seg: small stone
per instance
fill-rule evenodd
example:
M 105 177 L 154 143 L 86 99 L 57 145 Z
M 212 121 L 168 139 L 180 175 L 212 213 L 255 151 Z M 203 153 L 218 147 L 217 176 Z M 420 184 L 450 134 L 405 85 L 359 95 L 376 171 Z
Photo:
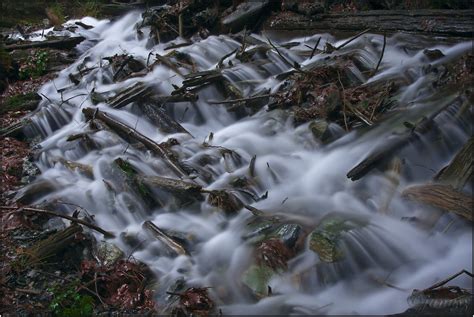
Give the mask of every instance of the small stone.
M 98 242 L 96 254 L 99 261 L 103 263 L 104 266 L 112 265 L 125 255 L 124 254 L 123 251 L 119 249 L 115 244 L 109 243 L 105 241 Z

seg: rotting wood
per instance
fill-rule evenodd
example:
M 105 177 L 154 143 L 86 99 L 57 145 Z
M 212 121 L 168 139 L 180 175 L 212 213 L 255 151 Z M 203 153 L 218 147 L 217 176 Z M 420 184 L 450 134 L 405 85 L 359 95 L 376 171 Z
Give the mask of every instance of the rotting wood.
M 266 7 L 269 5 L 270 1 L 266 0 L 261 1 L 250 1 L 239 4 L 235 10 L 231 13 L 222 19 L 222 24 L 224 28 L 233 32 L 237 32 L 241 30 L 247 26 L 251 26 L 257 22 L 258 18 Z
M 173 193 L 179 196 L 190 198 L 191 197 L 200 198 L 201 194 L 202 187 L 197 184 L 176 179 L 169 178 L 158 176 L 144 176 L 140 178 L 144 184 L 151 188 L 158 188 L 168 192 Z
M 471 10 L 371 10 L 367 11 L 317 14 L 311 17 L 307 17 L 302 15 L 297 15 L 292 19 L 270 19 L 266 25 L 266 29 L 277 30 L 333 30 L 346 31 L 363 30 L 370 28 L 379 32 L 401 32 L 435 34 L 449 36 L 472 37 L 472 21 L 474 18 L 474 12 Z
M 116 108 L 121 108 L 133 102 L 147 98 L 153 94 L 152 87 L 143 85 L 145 84 L 139 82 L 130 87 L 125 89 L 114 96 L 108 99 L 107 102 L 111 107 Z
M 28 212 L 44 214 L 51 216 L 62 218 L 81 225 L 85 226 L 98 232 L 102 234 L 108 238 L 112 238 L 116 236 L 113 233 L 105 230 L 95 225 L 80 219 L 52 211 L 44 209 L 31 207 L 22 207 L 0 206 L 0 209 L 7 210 L 14 210 L 17 212 Z
M 8 137 L 21 138 L 19 139 L 26 137 L 25 133 L 24 132 L 24 128 L 30 124 L 31 124 L 31 120 L 28 118 L 26 118 L 12 124 L 4 128 L 0 129 L 0 136 L 3 137 Z
M 409 200 L 420 202 L 431 206 L 439 208 L 445 211 L 454 213 L 472 222 L 473 218 L 472 212 L 474 208 L 472 197 L 462 192 L 455 190 L 451 185 L 431 184 L 426 184 L 424 185 L 417 185 L 409 187 L 403 191 L 402 196 L 403 197 Z
M 140 103 L 139 106 L 146 116 L 157 126 L 159 130 L 165 133 L 185 133 L 191 135 L 184 127 L 172 118 L 162 109 L 148 103 Z
M 145 221 L 142 225 L 144 229 L 148 230 L 154 237 L 160 241 L 165 245 L 173 252 L 177 255 L 189 255 L 189 254 L 183 246 L 174 239 L 167 234 L 152 222 L 150 221 Z
M 435 181 L 445 184 L 452 185 L 454 188 L 459 190 L 463 188 L 467 182 L 473 179 L 473 174 L 474 170 L 473 165 L 474 141 L 474 137 L 471 137 L 455 156 L 448 165 L 441 169 L 435 177 Z
M 53 234 L 44 240 L 41 240 L 35 244 L 25 250 L 22 261 L 26 266 L 30 267 L 34 267 L 45 263 L 53 257 L 70 246 L 73 241 L 74 241 L 76 234 L 82 232 L 82 227 L 76 225 L 72 225 L 67 228 L 63 230 L 57 232 Z
M 159 198 L 152 194 L 148 187 L 143 183 L 138 171 L 131 163 L 121 158 L 118 158 L 114 160 L 115 165 L 121 170 L 123 175 L 125 179 L 125 188 L 126 190 L 134 193 L 138 198 L 139 196 L 146 206 L 147 205 L 148 209 L 153 209 L 157 204 L 162 207 L 165 205 Z
M 112 129 L 127 135 L 132 138 L 141 143 L 148 149 L 162 158 L 173 171 L 180 177 L 187 177 L 187 173 L 182 169 L 178 161 L 174 156 L 174 155 L 154 141 L 142 134 L 138 132 L 133 128 L 111 117 L 109 114 L 98 109 L 88 108 L 84 108 L 82 111 L 88 120 L 97 119 L 101 120 L 106 124 Z
M 85 40 L 85 38 L 81 36 L 77 37 L 70 37 L 40 41 L 25 43 L 7 45 L 3 48 L 7 51 L 11 51 L 19 49 L 43 48 L 69 49 L 73 48 L 78 44 Z

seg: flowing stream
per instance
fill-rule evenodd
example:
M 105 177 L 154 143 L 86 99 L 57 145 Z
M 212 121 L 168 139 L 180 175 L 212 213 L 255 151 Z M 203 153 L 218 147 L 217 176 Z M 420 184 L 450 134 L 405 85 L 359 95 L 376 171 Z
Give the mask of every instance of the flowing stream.
M 424 230 L 401 218 L 430 214 L 430 208 L 405 202 L 400 197 L 400 190 L 411 184 L 428 182 L 454 155 L 471 135 L 470 114 L 460 118 L 455 115 L 461 106 L 453 103 L 454 97 L 428 98 L 437 91 L 430 84 L 434 75 L 426 71 L 427 65 L 441 65 L 471 50 L 472 42 L 447 43 L 440 40 L 397 34 L 388 37 L 384 57 L 377 75 L 369 79 L 359 69 L 349 69 L 350 73 L 363 82 L 402 77 L 404 85 L 397 96 L 402 112 L 395 112 L 380 124 L 347 133 L 341 127 L 332 127 L 343 136 L 325 147 L 315 140 L 307 124 L 295 127 L 288 112 L 281 110 L 266 111 L 266 106 L 251 116 L 240 116 L 227 110 L 224 105 L 210 104 L 208 100 L 225 100 L 222 92 L 212 84 L 198 91 L 198 101 L 165 104 L 164 110 L 191 133 L 163 134 L 132 103 L 121 109 L 112 109 L 104 101 L 94 105 L 91 96 L 95 93 L 110 93 L 140 82 L 153 87 L 162 95 L 170 95 L 176 85 L 180 87 L 184 78 L 162 63 L 144 76 L 114 82 L 112 73 L 102 58 L 116 54 L 129 54 L 146 62 L 151 51 L 165 56 L 167 43 L 150 46 L 146 27 L 142 37 L 137 36 L 135 25 L 140 19 L 140 12 L 133 12 L 115 21 L 84 19 L 95 28 L 79 31 L 87 39 L 77 47 L 81 54 L 76 62 L 59 73 L 58 77 L 41 88 L 39 92 L 45 96 L 33 117 L 32 136 L 40 135 L 37 164 L 42 172 L 34 183 L 48 182 L 53 189 L 34 199 L 36 204 L 61 202 L 78 205 L 90 212 L 100 227 L 120 234 L 111 242 L 151 267 L 158 277 L 154 287 L 158 304 L 165 305 L 166 291 L 181 277 L 189 284 L 208 288 L 223 314 L 386 314 L 402 312 L 408 308 L 407 298 L 415 288 L 422 289 L 462 269 L 472 270 L 472 229 L 461 220 L 446 226 L 457 217 L 446 213 L 432 230 Z M 207 189 L 231 188 L 229 183 L 248 174 L 250 161 L 254 155 L 258 186 L 253 187 L 254 195 L 260 197 L 268 190 L 268 197 L 256 202 L 247 195 L 237 192 L 238 196 L 248 204 L 270 214 L 282 214 L 311 226 L 317 224 L 325 215 L 336 213 L 368 223 L 365 227 L 346 232 L 341 247 L 346 256 L 342 263 L 325 263 L 306 245 L 288 264 L 288 270 L 269 280 L 273 295 L 259 300 L 251 299 L 241 285 L 242 274 L 252 261 L 252 244 L 245 237 L 251 213 L 244 208 L 234 216 L 227 216 L 205 200 L 182 206 L 149 207 L 132 191 L 120 191 L 122 179 L 116 177 L 113 161 L 119 157 L 130 162 L 143 174 L 177 178 L 159 158 L 147 151 L 130 145 L 109 130 L 92 131 L 81 110 L 87 107 L 97 107 L 158 143 L 174 138 L 180 143 L 174 147 L 181 161 L 193 166 L 201 165 L 206 177 L 196 180 Z M 447 104 L 454 104 L 435 119 L 440 129 L 424 136 L 397 154 L 402 160 L 402 178 L 386 215 L 377 212 L 391 184 L 383 172 L 376 170 L 355 182 L 346 177 L 346 173 L 395 130 L 401 129 L 403 121 L 417 120 Z M 366 68 L 374 68 L 380 56 L 383 35 L 367 33 L 333 54 L 319 53 L 310 59 L 297 52 L 308 51 L 321 36 L 318 48 L 322 49 L 327 41 L 336 46 L 348 39 L 338 39 L 329 34 L 274 37 L 275 43 L 296 42 L 300 44 L 282 51 L 303 66 L 324 61 L 329 56 L 352 53 Z M 291 70 L 273 50 L 264 64 L 240 63 L 233 54 L 227 58 L 234 66 L 224 68 L 223 75 L 247 96 L 266 91 L 277 92 L 284 83 L 276 75 Z M 210 37 L 176 49 L 191 56 L 198 71 L 215 69 L 221 57 L 240 47 L 241 43 L 226 35 Z M 141 225 L 148 220 L 167 231 L 179 232 L 193 241 L 191 255 L 170 256 L 163 252 L 163 245 L 146 234 Z M 59 162 L 60 158 L 92 166 L 92 176 L 67 168 Z M 68 142 L 68 136 L 86 132 L 97 147 L 90 149 L 78 141 Z M 76 72 L 79 64 L 93 69 L 84 75 L 77 86 L 70 82 L 68 75 Z M 422 52 L 425 48 L 442 50 L 444 57 L 431 63 Z M 232 150 L 234 154 L 222 155 L 217 147 L 203 147 L 203 142 Z M 470 289 L 471 280 L 460 276 L 455 284 Z M 128 243 L 127 236 L 143 242 L 138 246 Z M 71 212 L 76 207 L 63 204 L 64 211 Z M 400 289 L 389 287 L 376 281 L 380 279 Z M 255 38 L 266 41 L 265 36 L 254 34 Z

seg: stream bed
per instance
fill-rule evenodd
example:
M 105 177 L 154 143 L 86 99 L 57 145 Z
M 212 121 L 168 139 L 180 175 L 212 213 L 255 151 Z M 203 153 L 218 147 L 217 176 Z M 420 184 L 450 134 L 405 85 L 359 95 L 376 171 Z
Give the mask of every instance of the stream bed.
M 36 163 L 42 174 L 18 196 L 29 204 L 51 206 L 70 213 L 78 206 L 90 213 L 98 227 L 118 234 L 108 241 L 149 266 L 158 280 L 152 285 L 158 306 L 166 307 L 169 292 L 184 283 L 188 286 L 207 287 L 222 314 L 395 314 L 409 308 L 407 300 L 413 289 L 423 289 L 463 269 L 472 270 L 472 227 L 452 213 L 443 213 L 436 222 L 429 224 L 432 207 L 403 200 L 401 192 L 410 185 L 430 182 L 438 171 L 447 164 L 472 134 L 472 102 L 461 99 L 462 91 L 439 84 L 449 67 L 472 50 L 472 42 L 425 38 L 404 34 L 387 35 L 385 46 L 383 34 L 366 33 L 336 50 L 327 50 L 326 42 L 337 48 L 349 39 L 326 34 L 278 36 L 269 33 L 272 45 L 259 57 L 248 60 L 236 56 L 243 45 L 242 37 L 226 35 L 195 38 L 187 45 L 169 50 L 170 43 L 153 43 L 147 27 L 136 29 L 142 20 L 141 12 L 133 12 L 115 21 L 82 19 L 94 28 L 79 31 L 87 39 L 77 46 L 81 57 L 38 91 L 44 97 L 31 119 L 28 136 L 41 138 L 36 147 Z M 229 105 L 217 102 L 240 98 L 220 86 L 237 88 L 241 98 L 260 95 L 278 95 L 292 84 L 291 77 L 283 74 L 320 67 L 340 60 L 352 60 L 351 64 L 342 69 L 338 81 L 344 89 L 355 81 L 363 87 L 383 82 L 396 82 L 397 91 L 389 97 L 396 101 L 368 123 L 341 122 L 328 124 L 332 139 L 327 143 L 317 139 L 311 129 L 313 120 L 295 124 L 293 106 L 274 107 L 268 98 L 254 107 L 239 106 L 229 112 Z M 395 184 L 385 167 L 376 168 L 354 182 L 345 175 L 376 148 L 438 111 L 435 129 L 419 136 L 393 155 L 399 170 Z M 135 189 L 117 165 L 117 159 L 127 162 L 139 177 L 158 176 L 186 181 L 205 190 L 197 197 L 187 193 L 182 198 L 161 189 L 150 190 L 145 200 L 141 187 Z M 120 135 L 96 118 L 102 112 L 169 150 L 187 176 L 178 175 L 168 163 L 128 134 Z M 152 96 L 172 96 L 194 72 L 213 74 L 217 69 L 220 77 L 188 91 L 198 96 L 192 101 L 158 103 Z M 181 125 L 182 131 L 165 132 L 154 123 L 140 104 L 151 105 Z M 110 102 L 117 93 L 135 85 L 151 89 L 153 93 L 114 108 Z M 144 223 L 150 221 L 185 247 L 185 252 L 170 252 L 166 243 L 148 234 Z M 111 56 L 125 54 L 145 65 L 120 77 L 126 67 L 112 67 Z M 269 43 L 266 33 L 247 35 L 245 50 Z M 156 55 L 167 56 L 174 50 L 183 62 L 172 67 L 164 62 L 154 64 Z M 456 286 L 471 289 L 471 278 L 459 277 Z M 238 197 L 237 208 L 225 207 L 230 197 Z M 291 252 L 275 254 L 281 241 Z M 384 55 L 376 74 L 366 71 L 376 68 L 383 46 Z M 82 111 L 87 107 L 95 110 L 89 121 Z M 443 52 L 436 58 L 431 58 L 424 50 Z M 31 188 L 39 185 L 43 190 L 31 193 Z M 178 38 L 174 44 L 186 42 Z M 473 190 L 468 183 L 464 190 Z

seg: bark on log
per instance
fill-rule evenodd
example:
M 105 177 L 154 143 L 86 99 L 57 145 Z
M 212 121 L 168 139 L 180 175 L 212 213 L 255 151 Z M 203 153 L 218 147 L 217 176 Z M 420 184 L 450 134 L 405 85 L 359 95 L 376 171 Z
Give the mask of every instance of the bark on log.
M 403 191 L 402 196 L 403 197 L 409 200 L 416 201 L 454 213 L 472 222 L 474 206 L 472 197 L 456 190 L 449 185 L 433 184 L 426 184 L 424 185 L 418 185 L 409 187 Z
M 473 171 L 474 173 L 473 164 L 474 142 L 474 137 L 471 137 L 468 141 L 455 156 L 452 160 L 447 166 L 440 170 L 438 174 L 433 178 L 438 182 L 450 185 L 459 190 L 463 188 L 468 181 L 473 179 Z
M 188 177 L 187 173 L 181 168 L 179 163 L 176 158 L 172 157 L 174 156 L 157 143 L 144 135 L 138 132 L 131 127 L 113 118 L 108 114 L 98 109 L 88 108 L 84 108 L 82 111 L 88 120 L 97 119 L 101 120 L 106 124 L 112 129 L 127 135 L 132 138 L 141 143 L 148 149 L 162 158 L 175 173 L 180 177 Z
M 160 241 L 170 249 L 170 251 L 171 251 L 177 255 L 189 255 L 189 254 L 183 246 L 174 239 L 167 234 L 152 222 L 150 221 L 145 221 L 143 225 L 143 228 L 149 231 L 154 237 Z
M 107 102 L 112 108 L 121 108 L 133 102 L 149 97 L 152 93 L 152 87 L 146 86 L 142 83 L 136 83 L 135 85 L 120 92 L 115 96 L 108 99 Z
M 187 198 L 194 197 L 200 200 L 202 187 L 197 184 L 176 179 L 162 177 L 160 176 L 145 176 L 141 177 L 141 181 L 146 185 L 151 188 L 158 188 L 176 195 Z
M 468 37 L 472 39 L 474 14 L 472 10 L 373 10 L 369 11 L 351 12 L 322 14 L 309 17 L 300 15 L 287 19 L 274 19 L 267 23 L 266 28 L 274 30 L 331 30 L 352 31 L 363 30 L 369 28 L 377 32 L 394 32 L 425 33 L 450 36 Z
M 250 1 L 242 3 L 237 7 L 235 11 L 230 14 L 222 19 L 222 24 L 225 29 L 233 32 L 237 32 L 241 30 L 247 26 L 252 26 L 258 21 L 258 17 L 262 14 L 264 9 L 271 3 L 267 0 L 263 1 Z
M 190 134 L 188 131 L 166 113 L 163 109 L 153 106 L 149 104 L 140 104 L 140 107 L 147 117 L 157 126 L 159 130 L 165 133 L 185 133 Z
M 41 41 L 27 43 L 6 45 L 4 48 L 8 51 L 11 51 L 19 49 L 42 48 L 48 48 L 67 49 L 71 49 L 86 39 L 81 36 L 77 37 L 71 37 L 56 39 Z

